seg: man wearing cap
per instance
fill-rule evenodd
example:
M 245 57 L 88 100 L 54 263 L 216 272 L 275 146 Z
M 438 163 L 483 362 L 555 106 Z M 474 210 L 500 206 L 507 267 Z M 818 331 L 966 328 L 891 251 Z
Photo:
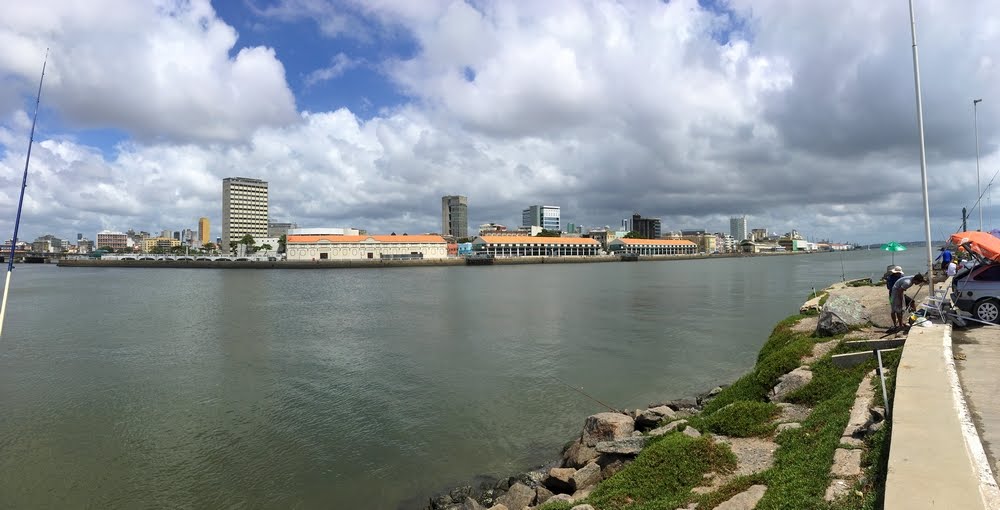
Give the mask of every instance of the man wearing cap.
M 905 306 L 907 299 L 905 295 L 905 291 L 914 285 L 924 283 L 925 279 L 923 274 L 919 273 L 912 276 L 905 276 L 897 279 L 893 285 L 890 293 L 891 313 L 894 326 L 890 331 L 896 331 L 904 328 L 904 320 L 903 318 Z

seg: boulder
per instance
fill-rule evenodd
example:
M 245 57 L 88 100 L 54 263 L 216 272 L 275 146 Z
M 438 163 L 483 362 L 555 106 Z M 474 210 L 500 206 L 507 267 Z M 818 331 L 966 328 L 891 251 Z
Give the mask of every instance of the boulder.
M 683 434 L 693 438 L 696 438 L 701 437 L 702 434 L 697 430 L 692 427 L 685 427 L 685 428 L 682 432 Z
M 479 502 L 474 499 L 470 497 L 466 497 L 465 500 L 459 508 L 462 510 L 485 510 L 483 506 L 479 504 Z
M 585 422 L 582 437 L 583 444 L 592 447 L 602 441 L 613 441 L 631 436 L 634 429 L 634 420 L 629 416 L 617 413 L 605 412 L 607 413 L 599 413 L 588 417 Z
M 803 426 L 799 423 L 795 422 L 791 422 L 787 423 L 782 423 L 777 426 L 777 432 L 781 432 L 787 430 L 799 429 Z
M 596 462 L 591 462 L 582 468 L 576 471 L 572 477 L 574 487 L 578 490 L 596 485 L 601 479 L 601 468 Z
M 647 430 L 658 426 L 663 420 L 667 419 L 672 420 L 676 414 L 674 410 L 666 406 L 660 406 L 642 411 L 635 420 L 635 428 L 638 430 Z
M 555 493 L 560 493 L 571 494 L 576 488 L 572 478 L 577 469 L 569 468 L 553 468 L 549 470 L 549 475 L 544 482 L 545 487 Z
M 763 497 L 767 489 L 766 485 L 754 485 L 717 506 L 714 510 L 753 510 L 757 504 Z
M 520 482 L 515 482 L 510 488 L 506 494 L 498 499 L 497 503 L 505 506 L 510 510 L 522 510 L 533 502 L 536 494 L 535 490 Z
M 536 494 L 536 502 L 538 505 L 542 505 L 555 495 L 543 486 L 541 485 L 535 488 Z
M 547 502 L 562 502 L 569 503 L 573 501 L 573 497 L 569 494 L 556 494 L 550 498 Z
M 648 407 L 653 408 L 662 406 L 666 406 L 675 411 L 688 410 L 698 410 L 699 408 L 697 400 L 693 398 L 684 398 L 680 399 L 676 399 L 658 403 L 651 403 Z
M 598 464 L 602 466 L 601 473 L 602 479 L 607 479 L 611 477 L 622 469 L 627 465 L 628 461 L 624 458 L 616 456 L 609 456 L 609 459 L 605 462 Z
M 837 335 L 847 333 L 851 328 L 867 325 L 870 321 L 870 315 L 858 300 L 845 296 L 837 296 L 827 301 L 820 314 L 816 329 L 816 335 L 821 337 Z
M 812 372 L 807 368 L 803 367 L 799 367 L 790 372 L 780 377 L 779 382 L 773 389 L 769 398 L 772 402 L 780 402 L 789 394 L 803 387 L 811 381 L 813 376 Z
M 595 451 L 599 453 L 606 454 L 637 455 L 645 446 L 649 440 L 649 436 L 640 436 L 636 437 L 631 437 L 617 441 L 599 442 L 595 447 Z
M 598 457 L 598 453 L 595 448 L 584 444 L 581 439 L 573 442 L 563 455 L 565 467 L 579 468 L 584 466 L 592 460 Z
M 650 431 L 648 435 L 655 436 L 659 436 L 675 430 L 681 425 L 687 424 L 687 420 L 681 419 L 670 422 L 666 425 L 657 428 Z

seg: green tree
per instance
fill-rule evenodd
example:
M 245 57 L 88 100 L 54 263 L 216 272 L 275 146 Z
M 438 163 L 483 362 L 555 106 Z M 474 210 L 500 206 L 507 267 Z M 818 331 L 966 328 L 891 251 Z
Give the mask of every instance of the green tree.
M 230 241 L 229 245 L 230 247 L 230 253 L 235 256 L 239 243 L 235 241 Z
M 286 249 L 287 237 L 286 235 L 283 235 L 279 237 L 278 244 L 278 253 L 285 253 Z
M 642 239 L 643 237 L 636 231 L 631 231 L 626 234 L 623 238 L 630 239 Z
M 561 237 L 561 232 L 554 230 L 550 230 L 544 229 L 535 236 L 537 237 Z
M 213 243 L 209 242 L 210 243 L 206 243 L 202 246 L 202 250 L 209 253 L 215 251 L 216 247 L 217 246 Z
M 269 244 L 265 243 L 260 246 L 260 250 L 267 252 L 271 251 L 274 248 Z
M 256 242 L 252 235 L 248 234 L 245 234 L 238 243 L 245 245 L 245 253 L 248 254 L 252 253 L 256 251 L 256 247 L 255 246 Z
M 98 248 L 101 250 L 108 253 L 113 253 L 115 250 L 110 246 L 106 246 L 108 245 Z

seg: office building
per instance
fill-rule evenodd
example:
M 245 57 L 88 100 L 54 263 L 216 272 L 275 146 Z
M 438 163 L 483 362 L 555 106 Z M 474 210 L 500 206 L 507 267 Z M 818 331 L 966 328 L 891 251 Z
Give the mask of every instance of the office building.
M 268 182 L 258 179 L 239 177 L 231 177 L 223 180 L 222 228 L 222 237 L 223 249 L 227 249 L 231 242 L 238 242 L 246 235 L 257 237 L 266 237 L 268 233 Z
M 200 217 L 198 224 L 198 239 L 201 246 L 207 245 L 210 241 L 210 226 L 209 219 L 205 217 Z
M 113 250 L 120 250 L 125 249 L 131 246 L 129 236 L 123 232 L 102 231 L 96 234 L 96 244 L 99 249 L 102 249 L 107 247 Z
M 522 227 L 528 227 L 535 226 L 540 227 L 545 230 L 555 231 L 557 232 L 561 231 L 561 211 L 559 206 L 533 205 L 522 211 Z
M 738 217 L 732 217 L 730 220 L 730 235 L 737 241 L 747 240 L 749 232 L 747 218 L 745 215 Z
M 442 199 L 442 235 L 458 238 L 464 238 L 468 237 L 468 202 L 466 196 L 444 196 Z
M 287 260 L 294 261 L 357 260 L 447 259 L 448 244 L 441 236 L 433 235 L 305 235 L 287 234 L 286 247 Z
M 659 239 L 661 236 L 661 220 L 658 218 L 643 218 L 638 213 L 632 215 L 631 224 L 631 230 L 637 233 L 642 239 Z

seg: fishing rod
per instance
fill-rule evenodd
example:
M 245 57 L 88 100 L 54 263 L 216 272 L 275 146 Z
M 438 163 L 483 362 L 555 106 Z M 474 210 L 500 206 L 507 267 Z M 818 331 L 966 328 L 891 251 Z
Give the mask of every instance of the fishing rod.
M 987 192 L 994 181 L 1000 173 L 1000 170 L 997 170 L 992 177 L 986 187 L 979 196 L 976 201 L 973 205 L 969 213 L 977 207 L 981 207 L 980 203 L 983 197 Z M 956 233 L 957 232 L 961 231 L 961 225 L 956 229 Z M 968 219 L 968 216 L 965 217 Z
M 46 51 L 37 93 L 25 164 L 23 175 L 22 182 L 12 238 L 2 299 L 2 303 L 0 303 L 0 335 L 2 332 L 7 304 L 15 251 L 17 243 L 19 226 L 27 180 L 30 157 L 40 101 L 40 97 L 47 61 L 48 47 Z
M 621 410 L 616 409 L 589 394 L 585 392 L 580 388 L 578 388 L 555 376 L 549 376 L 553 379 L 575 391 L 615 413 L 624 414 Z

